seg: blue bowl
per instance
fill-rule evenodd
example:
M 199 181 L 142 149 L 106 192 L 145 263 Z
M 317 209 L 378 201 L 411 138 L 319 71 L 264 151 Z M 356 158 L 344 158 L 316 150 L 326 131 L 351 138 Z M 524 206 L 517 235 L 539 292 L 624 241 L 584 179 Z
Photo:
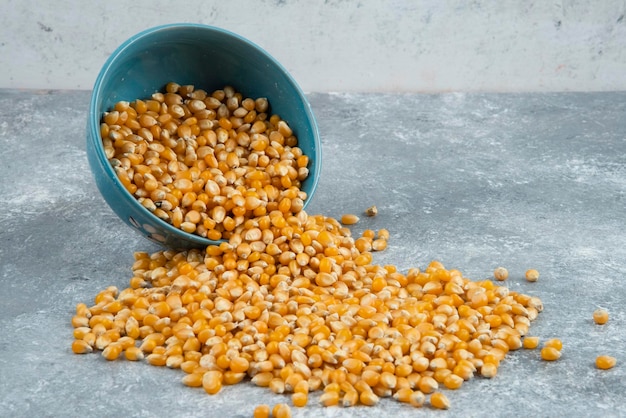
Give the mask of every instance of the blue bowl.
M 100 135 L 100 124 L 103 113 L 109 110 L 119 101 L 131 101 L 150 97 L 155 92 L 162 91 L 167 82 L 174 81 L 182 85 L 190 84 L 210 92 L 230 84 L 245 97 L 257 98 L 266 97 L 270 104 L 270 113 L 277 114 L 290 125 L 299 142 L 299 146 L 310 159 L 309 175 L 300 188 L 308 194 L 304 206 L 310 201 L 317 186 L 321 165 L 321 145 L 317 125 L 310 106 L 301 89 L 282 65 L 260 47 L 238 35 L 219 28 L 197 24 L 170 24 L 149 29 L 135 35 L 118 47 L 107 60 L 97 77 L 90 101 L 87 132 L 87 153 L 90 166 L 100 192 L 108 204 L 121 219 L 150 239 L 167 247 L 179 249 L 200 248 L 219 243 L 178 229 L 157 217 L 146 209 L 123 187 L 106 157 Z

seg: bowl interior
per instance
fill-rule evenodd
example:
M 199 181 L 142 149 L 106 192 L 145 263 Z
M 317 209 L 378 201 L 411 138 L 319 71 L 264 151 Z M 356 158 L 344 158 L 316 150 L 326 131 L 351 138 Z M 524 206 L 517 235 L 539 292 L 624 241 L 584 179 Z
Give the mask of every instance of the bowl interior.
M 162 91 L 166 83 L 174 81 L 182 85 L 191 84 L 210 92 L 230 84 L 245 97 L 257 98 L 266 97 L 270 101 L 270 114 L 277 114 L 290 125 L 298 139 L 299 146 L 310 159 L 309 176 L 303 183 L 302 188 L 307 194 L 306 205 L 311 198 L 317 185 L 321 163 L 321 148 L 317 126 L 308 102 L 298 85 L 283 67 L 266 52 L 251 42 L 233 33 L 209 26 L 190 24 L 175 24 L 153 28 L 135 35 L 119 47 L 109 58 L 100 72 L 93 90 L 89 116 L 88 149 L 90 160 L 99 188 L 105 199 L 123 220 L 135 227 L 145 225 L 137 220 L 137 215 L 150 224 L 147 232 L 142 226 L 138 229 L 165 245 L 180 247 L 197 247 L 209 245 L 215 242 L 182 231 L 151 215 L 147 217 L 133 212 L 148 212 L 124 188 L 121 193 L 110 193 L 111 183 L 118 183 L 115 187 L 121 187 L 112 168 L 106 159 L 99 134 L 99 127 L 102 114 L 121 100 L 129 101 L 150 97 L 155 91 Z M 120 197 L 125 194 L 132 202 L 120 203 Z M 150 232 L 156 228 L 157 233 Z

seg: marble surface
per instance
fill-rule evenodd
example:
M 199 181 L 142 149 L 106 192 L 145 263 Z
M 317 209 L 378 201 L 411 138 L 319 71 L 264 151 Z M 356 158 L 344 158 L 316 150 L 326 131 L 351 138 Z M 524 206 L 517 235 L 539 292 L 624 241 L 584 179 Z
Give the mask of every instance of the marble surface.
M 553 363 L 541 362 L 538 350 L 520 350 L 509 355 L 493 380 L 475 378 L 457 391 L 446 391 L 453 405 L 449 411 L 420 410 L 385 399 L 375 408 L 319 408 L 314 394 L 307 408 L 292 410 L 295 417 L 444 416 L 626 416 L 626 332 L 626 233 L 626 93 L 474 94 L 308 94 L 321 130 L 324 158 L 319 186 L 308 211 L 337 217 L 344 213 L 359 213 L 375 203 L 380 213 L 374 218 L 364 218 L 354 228 L 355 235 L 366 228 L 387 228 L 392 233 L 389 248 L 375 257 L 376 263 L 397 265 L 401 271 L 437 260 L 475 280 L 487 278 L 497 265 L 509 268 L 509 288 L 542 298 L 545 309 L 531 327 L 531 334 L 564 340 L 563 358 Z M 132 417 L 250 417 L 255 404 L 290 401 L 247 383 L 225 388 L 217 397 L 181 385 L 182 372 L 123 361 L 107 362 L 98 355 L 77 356 L 71 353 L 72 330 L 70 321 L 76 302 L 90 302 L 97 292 L 110 285 L 127 287 L 134 251 L 154 251 L 158 248 L 121 222 L 99 196 L 85 156 L 85 131 L 89 91 L 0 90 L 0 336 L 0 415 L 10 417 Z M 619 364 L 610 371 L 598 371 L 592 363 L 599 353 L 616 356 Z M 598 306 L 609 310 L 612 319 L 604 327 L 593 324 L 591 314 Z M 537 283 L 527 283 L 522 276 L 527 268 L 537 268 L 542 275 Z

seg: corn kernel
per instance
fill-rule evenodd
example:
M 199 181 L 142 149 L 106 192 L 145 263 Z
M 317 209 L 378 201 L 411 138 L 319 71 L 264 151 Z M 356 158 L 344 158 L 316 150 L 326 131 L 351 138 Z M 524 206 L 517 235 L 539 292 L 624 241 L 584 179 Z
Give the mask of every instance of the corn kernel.
M 541 351 L 541 358 L 546 361 L 554 361 L 558 360 L 561 356 L 561 352 L 557 349 L 555 347 L 549 346 L 545 346 Z
M 272 410 L 272 417 L 275 418 L 291 418 L 292 414 L 291 409 L 287 404 L 283 403 L 278 403 L 280 404 L 276 404 Z
M 262 404 L 256 406 L 253 412 L 253 418 L 270 418 L 271 414 L 270 406 L 266 404 Z
M 613 368 L 616 364 L 616 358 L 611 356 L 605 355 L 601 355 L 596 358 L 595 364 L 598 369 L 606 370 L 609 369 Z
M 370 217 L 376 216 L 378 212 L 378 210 L 376 206 L 374 206 L 376 205 L 368 207 L 365 211 L 365 214 Z
M 539 276 L 539 272 L 535 269 L 530 269 L 526 271 L 525 276 L 527 281 L 531 282 L 535 282 L 538 280 Z
M 431 395 L 430 399 L 430 403 L 434 408 L 439 409 L 449 409 L 450 405 L 450 401 L 449 400 L 443 393 L 439 392 L 436 392 Z
M 353 214 L 343 214 L 341 218 L 341 223 L 345 225 L 351 225 L 355 224 L 359 221 L 359 217 Z
M 523 340 L 523 347 L 527 349 L 533 349 L 538 347 L 539 343 L 539 337 L 533 336 L 526 336 Z
M 509 274 L 507 269 L 503 267 L 499 267 L 494 270 L 494 278 L 499 281 L 503 281 L 507 279 Z
M 593 312 L 593 319 L 596 324 L 601 325 L 605 324 L 607 323 L 609 319 L 609 315 L 607 311 L 603 309 L 598 309 Z
M 554 338 L 547 340 L 544 344 L 545 347 L 552 347 L 559 351 L 562 350 L 563 345 L 561 340 L 556 338 Z

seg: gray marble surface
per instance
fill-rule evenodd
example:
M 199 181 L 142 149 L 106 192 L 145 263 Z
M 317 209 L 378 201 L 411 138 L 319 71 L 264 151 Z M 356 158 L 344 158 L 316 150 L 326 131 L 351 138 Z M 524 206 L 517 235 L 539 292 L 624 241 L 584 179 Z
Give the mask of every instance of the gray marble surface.
M 346 212 L 359 213 L 374 203 L 380 211 L 376 218 L 364 218 L 353 230 L 388 228 L 392 234 L 388 250 L 376 254 L 375 262 L 395 265 L 404 270 L 438 260 L 474 279 L 488 278 L 497 265 L 509 268 L 509 288 L 540 297 L 546 308 L 531 327 L 531 334 L 564 340 L 563 358 L 555 363 L 541 362 L 538 350 L 520 350 L 509 355 L 493 380 L 475 378 L 457 391 L 446 391 L 453 405 L 448 411 L 420 410 L 385 399 L 375 408 L 320 408 L 313 394 L 308 407 L 293 410 L 296 417 L 506 416 L 626 416 L 626 307 L 626 93 L 502 94 L 447 94 L 431 95 L 409 94 L 308 94 L 323 137 L 323 166 L 319 186 L 307 211 L 337 217 Z M 225 388 L 217 397 L 181 385 L 179 371 L 123 361 L 108 362 L 96 355 L 77 356 L 71 353 L 72 330 L 70 321 L 76 302 L 90 302 L 97 292 L 110 285 L 127 287 L 134 251 L 154 251 L 159 248 L 119 221 L 100 196 L 90 173 L 84 149 L 89 91 L 0 91 L 0 417 L 167 417 L 250 417 L 255 404 L 290 401 L 247 383 Z M 613 370 L 599 372 L 593 364 L 597 354 L 611 354 L 619 360 Z M 594 325 L 590 314 L 600 306 L 612 314 L 607 326 Z M 522 276 L 527 268 L 537 268 L 542 275 L 537 283 L 527 283 Z

